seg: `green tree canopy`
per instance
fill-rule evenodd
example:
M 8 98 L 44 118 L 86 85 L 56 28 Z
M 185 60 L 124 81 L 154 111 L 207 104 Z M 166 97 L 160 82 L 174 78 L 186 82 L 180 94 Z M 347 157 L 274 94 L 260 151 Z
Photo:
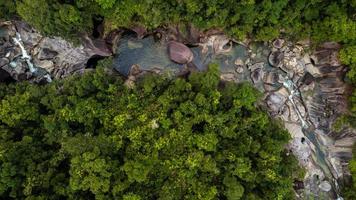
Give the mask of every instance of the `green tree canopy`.
M 287 132 L 256 105 L 260 95 L 257 91 L 247 84 L 220 83 L 217 65 L 211 65 L 207 73 L 193 73 L 187 78 L 179 78 L 169 79 L 165 77 L 149 75 L 140 80 L 133 89 L 128 89 L 120 78 L 106 73 L 104 69 L 99 67 L 95 72 L 89 72 L 79 77 L 72 77 L 41 86 L 24 83 L 13 85 L 1 85 L 0 101 L 0 198 L 5 199 L 179 199 L 244 199 L 252 197 L 256 199 L 293 199 L 292 183 L 298 169 L 295 158 L 285 154 L 284 146 L 290 138 Z

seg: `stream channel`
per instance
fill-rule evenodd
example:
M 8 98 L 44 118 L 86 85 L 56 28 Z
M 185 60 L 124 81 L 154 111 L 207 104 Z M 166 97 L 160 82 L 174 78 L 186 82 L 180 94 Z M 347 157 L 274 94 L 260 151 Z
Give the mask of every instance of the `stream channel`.
M 327 148 L 321 143 L 313 125 L 309 117 L 307 109 L 303 102 L 303 95 L 297 86 L 300 80 L 305 74 L 305 69 L 299 79 L 293 70 L 287 71 L 280 67 L 273 66 L 269 61 L 272 47 L 268 44 L 258 43 L 246 45 L 234 43 L 223 36 L 213 36 L 208 42 L 189 47 L 194 56 L 192 62 L 186 65 L 176 63 L 170 60 L 167 50 L 167 41 L 162 39 L 157 39 L 153 34 L 140 39 L 130 35 L 126 35 L 122 37 L 117 45 L 114 62 L 114 68 L 125 76 L 130 76 L 134 65 L 141 72 L 154 72 L 162 74 L 176 75 L 188 66 L 200 71 L 206 70 L 209 63 L 219 63 L 222 79 L 238 83 L 243 82 L 249 82 L 253 85 L 260 91 L 264 93 L 266 97 L 265 101 L 268 101 L 268 97 L 285 99 L 284 103 L 277 104 L 278 109 L 282 110 L 289 101 L 291 111 L 289 115 L 293 112 L 297 116 L 294 121 L 300 128 L 303 134 L 303 139 L 307 138 L 308 148 L 312 155 L 307 156 L 311 159 L 306 161 L 308 166 L 312 165 L 320 171 L 317 175 L 312 172 L 306 174 L 310 178 L 306 178 L 310 183 L 309 187 L 318 189 L 309 189 L 307 196 L 311 195 L 317 199 L 323 199 L 327 197 L 331 199 L 343 199 L 339 194 L 339 189 L 333 166 L 326 155 L 328 155 Z M 273 93 L 284 89 L 285 95 L 274 97 Z M 320 174 L 326 178 L 322 180 L 317 180 Z M 320 184 L 322 181 L 324 185 L 324 190 L 320 190 Z M 289 121 L 282 118 L 284 122 Z M 282 114 L 278 113 L 275 117 Z M 302 103 L 296 104 L 296 101 Z

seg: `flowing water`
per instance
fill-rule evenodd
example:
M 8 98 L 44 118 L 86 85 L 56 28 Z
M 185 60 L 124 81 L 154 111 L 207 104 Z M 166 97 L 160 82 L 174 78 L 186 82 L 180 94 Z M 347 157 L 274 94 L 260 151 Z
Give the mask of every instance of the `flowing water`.
M 148 36 L 142 39 L 138 39 L 131 36 L 125 36 L 120 39 L 116 52 L 116 57 L 114 61 L 114 65 L 115 69 L 125 76 L 129 75 L 130 70 L 133 65 L 139 66 L 140 69 L 144 71 L 151 71 L 156 69 L 170 73 L 177 73 L 182 69 L 184 65 L 176 63 L 170 60 L 167 51 L 167 42 L 155 39 L 154 36 Z M 198 70 L 203 71 L 207 69 L 208 64 L 213 62 L 219 64 L 221 68 L 221 72 L 226 73 L 230 72 L 235 73 L 236 66 L 234 65 L 235 59 L 240 59 L 244 62 L 247 58 L 247 52 L 245 46 L 234 44 L 232 49 L 228 52 L 219 54 L 218 55 L 214 54 L 212 47 L 208 47 L 207 52 L 202 53 L 202 48 L 198 46 L 190 48 L 194 56 L 192 63 Z
M 248 81 L 253 83 L 255 87 L 264 93 L 263 80 L 255 81 L 251 81 L 251 74 L 253 76 L 254 64 L 261 66 L 260 70 L 264 73 L 275 73 L 284 78 L 284 83 L 277 82 L 270 85 L 277 89 L 283 87 L 287 89 L 289 93 L 288 100 L 293 104 L 293 108 L 297 114 L 300 124 L 303 129 L 303 134 L 314 146 L 314 151 L 313 160 L 323 172 L 329 182 L 333 183 L 333 189 L 339 198 L 337 193 L 338 187 L 332 172 L 332 166 L 327 157 L 327 148 L 321 144 L 313 127 L 310 123 L 308 119 L 303 118 L 295 103 L 294 98 L 304 101 L 295 83 L 288 77 L 286 72 L 278 68 L 271 66 L 268 62 L 268 57 L 270 50 L 268 46 L 263 44 L 254 44 L 249 46 L 249 49 L 242 45 L 232 43 L 231 50 L 222 52 L 215 54 L 213 46 L 208 46 L 204 51 L 202 46 L 196 46 L 190 48 L 194 56 L 192 63 L 198 70 L 202 71 L 206 70 L 209 63 L 219 63 L 221 74 L 233 74 L 235 82 Z M 138 39 L 132 36 L 124 36 L 120 41 L 117 47 L 116 55 L 114 61 L 114 65 L 115 69 L 125 76 L 129 75 L 131 67 L 135 65 L 139 67 L 142 71 L 153 71 L 158 69 L 162 72 L 170 74 L 176 74 L 183 69 L 184 65 L 175 63 L 170 60 L 167 51 L 167 42 L 155 39 L 154 36 L 148 36 L 142 39 Z M 253 61 L 243 65 L 243 71 L 236 72 L 237 67 L 234 61 L 241 60 L 244 64 L 249 59 Z
M 117 56 L 114 62 L 115 69 L 125 76 L 128 76 L 131 68 L 134 65 L 138 65 L 141 70 L 145 71 L 149 71 L 157 69 L 162 70 L 166 72 L 170 72 L 177 73 L 182 69 L 183 65 L 178 64 L 171 61 L 168 56 L 166 46 L 166 42 L 162 41 L 156 41 L 154 37 L 150 36 L 140 39 L 130 36 L 124 36 L 120 41 L 118 47 L 116 51 Z

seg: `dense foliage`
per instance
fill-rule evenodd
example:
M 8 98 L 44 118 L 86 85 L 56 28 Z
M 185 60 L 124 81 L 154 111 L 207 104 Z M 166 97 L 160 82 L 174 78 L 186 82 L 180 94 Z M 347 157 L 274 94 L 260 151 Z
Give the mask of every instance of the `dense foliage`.
M 216 142 L 214 151 L 205 149 L 187 139 L 187 152 L 193 146 L 198 148 L 198 153 L 191 153 L 203 162 L 207 162 L 201 152 L 207 151 L 217 166 L 217 170 L 195 169 L 203 174 L 196 185 L 186 182 L 189 176 L 178 170 L 174 175 L 168 176 L 165 170 L 159 171 L 160 167 L 175 170 L 169 165 L 182 167 L 183 163 L 174 160 L 173 152 L 165 154 L 163 158 L 154 158 L 154 153 L 161 155 L 159 150 L 173 148 L 175 144 L 170 144 L 151 151 L 145 147 L 162 140 L 164 133 L 168 134 L 181 143 L 170 130 L 189 131 L 184 123 L 200 123 L 192 121 L 177 124 L 177 121 L 196 116 L 179 109 L 186 109 L 195 112 L 202 110 L 210 115 L 203 115 L 203 135 L 219 128 L 225 120 L 210 122 L 204 118 L 218 112 L 227 111 L 233 108 L 235 97 L 241 104 L 242 113 L 247 112 L 256 113 L 251 116 L 234 116 L 241 122 L 251 124 L 242 119 L 248 119 L 256 115 L 266 116 L 241 101 L 244 97 L 226 94 L 244 91 L 251 102 L 255 101 L 255 93 L 246 86 L 235 87 L 227 86 L 216 93 L 207 94 L 203 86 L 190 88 L 191 97 L 183 92 L 186 84 L 191 85 L 197 84 L 193 78 L 189 80 L 178 79 L 172 82 L 159 78 L 145 80 L 136 90 L 128 90 L 121 84 L 112 79 L 108 80 L 98 73 L 83 76 L 77 81 L 72 79 L 49 86 L 33 86 L 25 84 L 1 88 L 0 98 L 4 98 L 0 106 L 2 143 L 6 144 L 0 151 L 1 166 L 0 192 L 5 196 L 21 197 L 51 193 L 58 197 L 63 196 L 77 198 L 91 194 L 97 197 L 116 198 L 126 194 L 125 199 L 150 198 L 147 191 L 155 197 L 163 195 L 154 192 L 152 188 L 163 187 L 162 191 L 174 195 L 172 187 L 180 188 L 179 193 L 186 195 L 198 195 L 200 190 L 205 190 L 204 194 L 221 196 L 254 194 L 261 197 L 267 193 L 285 195 L 287 190 L 273 193 L 268 190 L 269 185 L 257 178 L 266 179 L 255 172 L 253 180 L 246 180 L 235 174 L 231 179 L 232 167 L 223 164 L 225 153 L 218 153 L 226 142 L 226 138 L 217 133 L 216 139 L 210 135 L 205 137 L 189 136 L 198 141 L 208 139 Z M 328 41 L 340 42 L 343 46 L 340 55 L 341 61 L 350 67 L 347 77 L 351 85 L 356 86 L 356 0 L 204 0 L 145 0 L 0 0 L 0 18 L 8 19 L 17 15 L 47 35 L 57 35 L 72 39 L 82 32 L 92 33 L 94 19 L 103 19 L 106 33 L 120 27 L 129 27 L 141 24 L 149 29 L 174 23 L 191 23 L 200 29 L 219 28 L 238 39 L 244 39 L 249 36 L 257 40 L 270 40 L 282 35 L 296 39 L 310 38 L 317 42 Z M 350 98 L 350 112 L 339 120 L 339 127 L 346 125 L 356 126 L 356 90 Z M 131 139 L 136 137 L 142 139 L 149 123 L 153 125 L 159 124 L 160 135 L 155 135 L 145 139 L 143 144 L 131 144 Z M 137 158 L 131 152 L 142 153 L 138 166 L 133 168 L 132 173 L 145 177 L 127 176 L 130 166 L 135 166 L 136 161 L 123 167 L 125 155 L 118 154 L 124 150 L 129 155 L 128 160 Z M 246 150 L 241 156 L 248 159 L 247 164 L 240 164 L 256 171 L 260 160 L 252 158 L 257 154 Z M 259 136 L 251 136 L 250 129 L 241 129 L 235 133 L 243 132 L 259 142 Z M 157 162 L 168 157 L 173 158 L 166 165 L 157 167 Z M 207 180 L 205 173 L 220 174 L 216 180 Z M 261 123 L 256 126 L 268 132 L 270 127 Z M 229 184 L 236 186 L 237 195 L 227 188 Z M 149 184 L 154 175 L 157 180 L 156 186 Z M 190 153 L 185 153 L 182 158 L 189 160 Z M 142 189 L 146 193 L 134 194 Z M 233 125 L 227 124 L 225 129 L 229 129 Z M 172 181 L 173 177 L 181 177 L 176 181 Z M 277 157 L 275 162 L 279 162 L 282 157 Z M 147 121 L 156 117 L 158 121 Z M 170 181 L 173 185 L 164 187 Z M 92 163 L 102 163 L 98 167 Z M 211 102 L 219 99 L 216 105 Z M 126 102 L 129 109 L 123 108 Z M 142 114 L 151 111 L 148 116 Z M 88 185 L 97 185 L 93 189 Z M 26 153 L 33 156 L 26 158 Z M 151 104 L 159 107 L 151 108 Z M 139 131 L 133 127 L 140 127 Z M 233 162 L 239 159 L 233 158 Z M 183 108 L 177 106 L 182 104 Z
M 350 105 L 349 112 L 338 120 L 335 127 L 338 129 L 344 128 L 342 127 L 347 126 L 353 127 L 356 130 L 356 45 L 345 48 L 340 51 L 340 58 L 343 63 L 349 66 L 349 71 L 347 74 L 348 83 L 349 82 L 353 88 L 353 92 L 350 98 Z M 349 164 L 349 168 L 351 172 L 352 178 L 353 183 L 349 186 L 344 189 L 344 194 L 347 199 L 356 199 L 356 144 L 354 144 L 353 157 Z
M 5 11 L 2 15 L 9 15 L 16 9 L 18 14 L 25 20 L 43 32 L 52 35 L 67 35 L 76 34 L 80 31 L 89 31 L 93 26 L 92 19 L 100 16 L 104 18 L 107 31 L 120 27 L 128 27 L 139 24 L 149 28 L 155 28 L 165 24 L 189 22 L 202 29 L 214 28 L 221 28 L 236 38 L 243 39 L 249 35 L 260 40 L 267 40 L 275 38 L 282 32 L 290 36 L 300 38 L 311 36 L 314 40 L 321 41 L 330 40 L 348 43 L 354 43 L 356 38 L 356 27 L 355 16 L 356 0 L 340 0 L 336 1 L 324 0 L 211 0 L 184 0 L 180 1 L 176 0 L 171 1 L 161 0 L 140 1 L 135 0 L 23 0 L 18 0 L 14 6 L 14 1 L 1 1 L 0 8 Z M 5 12 L 7 7 L 9 12 Z
M 127 88 L 121 79 L 107 74 L 101 67 L 92 73 L 87 73 L 80 77 L 73 77 L 42 86 L 25 83 L 0 86 L 0 187 L 0 199 L 122 199 L 128 200 L 147 199 L 274 199 L 293 199 L 292 181 L 298 176 L 298 166 L 294 157 L 286 154 L 284 147 L 290 135 L 256 106 L 259 95 L 253 88 L 245 84 L 239 85 L 220 82 L 218 68 L 213 64 L 207 73 L 193 73 L 187 78 L 168 79 L 163 77 L 147 76 L 132 89 Z
M 346 185 L 343 189 L 343 197 L 346 199 L 356 199 L 356 145 L 354 145 L 353 152 L 353 157 L 351 161 L 349 163 L 349 167 L 352 177 L 352 181 L 350 185 Z

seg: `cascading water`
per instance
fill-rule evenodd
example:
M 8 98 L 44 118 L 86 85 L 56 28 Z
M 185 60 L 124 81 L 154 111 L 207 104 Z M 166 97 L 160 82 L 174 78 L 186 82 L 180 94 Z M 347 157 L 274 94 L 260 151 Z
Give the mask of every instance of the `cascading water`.
M 31 60 L 32 60 L 31 56 L 28 54 L 22 43 L 21 35 L 17 32 L 15 37 L 13 39 L 14 43 L 20 47 L 22 55 L 21 57 L 26 63 L 29 69 L 29 70 L 32 74 L 36 74 L 38 72 L 38 68 L 33 64 Z M 42 76 L 48 81 L 46 82 L 52 82 L 51 76 L 47 73 L 46 74 Z
M 269 59 L 271 48 L 266 45 L 259 44 L 246 46 L 234 43 L 228 49 L 220 48 L 226 44 L 226 38 L 220 38 L 217 36 L 209 39 L 206 43 L 190 48 L 194 56 L 192 63 L 198 70 L 205 70 L 208 63 L 214 62 L 219 64 L 222 78 L 226 80 L 237 82 L 251 82 L 258 89 L 266 94 L 266 96 L 277 93 L 285 88 L 288 93 L 285 97 L 291 105 L 289 108 L 289 119 L 284 119 L 281 113 L 277 112 L 276 117 L 281 117 L 285 123 L 300 124 L 295 126 L 301 127 L 302 136 L 308 139 L 308 151 L 306 165 L 308 165 L 309 179 L 311 183 L 307 196 L 311 195 L 318 198 L 319 192 L 330 197 L 335 196 L 340 200 L 342 200 L 339 191 L 337 180 L 338 175 L 328 156 L 328 150 L 326 146 L 322 141 L 325 136 L 318 132 L 309 116 L 309 112 L 304 104 L 304 98 L 305 93 L 301 93 L 296 84 L 300 79 L 288 78 L 295 73 L 288 73 L 285 66 L 279 64 L 276 66 L 269 63 Z M 118 45 L 114 63 L 115 68 L 120 72 L 127 76 L 133 66 L 138 67 L 143 71 L 149 72 L 159 69 L 161 73 L 167 71 L 176 73 L 184 67 L 171 61 L 170 62 L 167 52 L 166 41 L 155 41 L 151 35 L 143 39 L 139 39 L 132 37 L 125 37 L 121 39 Z M 288 60 L 297 71 L 299 77 L 305 73 L 306 68 L 304 64 L 297 66 L 301 61 L 296 62 Z M 321 182 L 313 178 L 315 174 L 314 170 L 316 170 L 316 176 L 320 173 L 327 178 Z M 279 111 L 284 107 L 288 107 L 286 102 L 277 105 Z M 280 96 L 274 96 L 271 100 L 276 101 L 281 100 Z M 291 112 L 295 113 L 297 119 L 291 119 Z M 303 151 L 299 158 L 304 159 Z M 300 109 L 304 110 L 306 113 L 301 113 Z M 279 54 L 287 57 L 289 55 Z M 282 91 L 279 95 L 284 95 Z M 323 187 L 323 191 L 319 191 Z
M 331 164 L 326 158 L 326 151 L 315 136 L 316 133 L 314 131 L 315 129 L 312 124 L 303 118 L 293 98 L 297 98 L 302 99 L 302 98 L 298 89 L 292 80 L 287 77 L 285 81 L 284 80 L 283 85 L 289 92 L 289 94 L 288 98 L 297 114 L 302 126 L 304 135 L 305 135 L 314 146 L 315 148 L 315 154 L 316 156 L 314 157 L 316 164 L 317 162 L 320 168 L 321 168 L 325 175 L 329 180 L 329 181 L 333 182 L 333 189 L 336 194 L 338 200 L 342 200 L 343 199 L 340 195 L 339 193 L 339 189 L 337 181 L 332 172 L 333 168 Z

